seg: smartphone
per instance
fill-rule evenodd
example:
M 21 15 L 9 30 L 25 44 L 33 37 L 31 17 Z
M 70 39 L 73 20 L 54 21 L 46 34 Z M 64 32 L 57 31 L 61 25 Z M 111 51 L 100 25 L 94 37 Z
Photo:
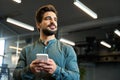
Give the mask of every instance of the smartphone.
M 42 60 L 46 62 L 48 59 L 48 54 L 43 54 L 40 53 L 36 54 L 37 59 Z

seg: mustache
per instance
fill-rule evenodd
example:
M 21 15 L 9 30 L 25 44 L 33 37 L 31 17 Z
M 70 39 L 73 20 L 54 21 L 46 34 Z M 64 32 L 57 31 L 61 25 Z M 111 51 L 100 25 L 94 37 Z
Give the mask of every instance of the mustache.
M 53 23 L 51 23 L 47 26 L 49 27 L 51 26 L 55 26 L 55 27 L 57 26 Z

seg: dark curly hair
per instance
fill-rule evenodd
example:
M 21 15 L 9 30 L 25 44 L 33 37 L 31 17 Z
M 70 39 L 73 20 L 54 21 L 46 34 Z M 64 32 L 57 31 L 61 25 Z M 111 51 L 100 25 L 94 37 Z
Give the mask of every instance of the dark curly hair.
M 44 14 L 46 12 L 51 11 L 55 13 L 57 16 L 57 12 L 54 6 L 50 4 L 49 5 L 45 5 L 41 7 L 36 11 L 36 15 L 35 16 L 36 22 L 41 22 Z

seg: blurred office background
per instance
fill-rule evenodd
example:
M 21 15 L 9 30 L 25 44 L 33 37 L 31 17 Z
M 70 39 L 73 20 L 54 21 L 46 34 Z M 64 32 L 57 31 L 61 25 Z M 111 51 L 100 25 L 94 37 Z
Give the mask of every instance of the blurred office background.
M 41 6 L 45 4 L 53 4 L 56 8 L 58 11 L 58 22 L 59 28 L 58 32 L 56 36 L 59 39 L 63 38 L 64 39 L 71 41 L 75 43 L 75 45 L 72 45 L 74 48 L 76 52 L 79 66 L 81 73 L 81 80 L 120 80 L 120 75 L 119 77 L 120 71 L 120 31 L 120 0 L 58 0 L 60 1 L 54 0 L 19 0 L 18 4 L 16 1 L 12 0 L 0 0 L 0 80 L 12 80 L 12 74 L 17 63 L 17 61 L 19 57 L 20 52 L 22 48 L 29 44 L 33 43 L 35 41 L 39 38 L 39 34 L 36 28 L 34 16 L 35 16 L 35 11 Z M 87 13 L 83 10 L 75 5 L 75 3 L 82 4 L 92 10 L 94 15 L 93 16 L 89 15 L 91 13 Z M 12 24 L 7 20 L 11 20 L 16 21 L 20 23 L 24 23 L 30 27 L 30 29 L 16 25 Z M 107 47 L 101 43 L 105 42 L 109 45 Z

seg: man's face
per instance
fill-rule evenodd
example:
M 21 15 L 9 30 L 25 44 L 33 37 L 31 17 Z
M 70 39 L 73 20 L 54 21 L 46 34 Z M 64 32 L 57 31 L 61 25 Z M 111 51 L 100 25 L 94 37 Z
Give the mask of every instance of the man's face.
M 40 26 L 40 31 L 42 31 L 44 35 L 45 34 L 47 36 L 49 36 L 55 34 L 57 31 L 57 17 L 55 13 L 51 11 L 50 12 L 46 12 L 43 16 L 42 22 L 40 23 L 39 28 Z

